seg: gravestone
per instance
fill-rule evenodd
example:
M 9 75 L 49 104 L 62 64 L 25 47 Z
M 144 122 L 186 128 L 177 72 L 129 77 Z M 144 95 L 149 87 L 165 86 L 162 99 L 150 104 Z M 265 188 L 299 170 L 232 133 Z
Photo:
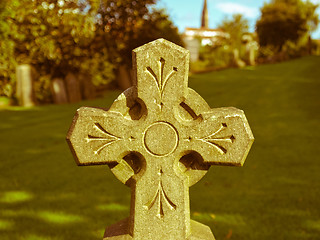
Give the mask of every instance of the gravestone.
M 190 220 L 189 187 L 199 181 L 207 172 L 211 165 L 228 165 L 239 166 L 243 164 L 254 139 L 243 111 L 233 108 L 223 108 L 211 109 L 202 97 L 188 86 L 188 75 L 189 51 L 163 39 L 159 39 L 133 50 L 133 67 L 135 79 L 134 86 L 128 89 L 117 98 L 109 110 L 85 107 L 78 109 L 67 136 L 67 140 L 78 165 L 107 164 L 115 176 L 122 182 L 131 188 L 132 195 L 130 217 L 118 223 L 106 228 L 104 240 L 118 239 L 155 240 L 171 239 L 178 240 L 215 239 L 210 228 L 200 223 Z
M 68 73 L 65 78 L 66 86 L 67 91 L 68 99 L 70 103 L 77 102 L 81 101 L 82 97 L 81 98 L 81 93 L 80 84 L 78 80 L 75 75 L 76 74 L 70 73 Z
M 18 65 L 16 69 L 17 83 L 17 97 L 20 105 L 25 106 L 34 106 L 35 104 L 34 88 L 33 84 L 32 71 L 31 66 L 27 64 L 22 64 L 24 65 Z
M 244 61 L 242 60 L 241 59 L 239 55 L 239 50 L 235 48 L 233 51 L 233 62 L 234 66 L 241 68 L 245 67 L 245 65 L 246 65 Z
M 91 80 L 91 78 L 89 75 L 83 74 L 78 74 L 78 78 L 80 83 L 81 89 L 81 94 L 83 99 L 92 99 L 96 97 L 96 90 L 94 85 Z
M 51 86 L 53 98 L 54 99 L 54 103 L 59 104 L 67 103 L 68 101 L 66 90 L 64 82 L 61 78 L 54 78 L 52 82 L 52 88 Z

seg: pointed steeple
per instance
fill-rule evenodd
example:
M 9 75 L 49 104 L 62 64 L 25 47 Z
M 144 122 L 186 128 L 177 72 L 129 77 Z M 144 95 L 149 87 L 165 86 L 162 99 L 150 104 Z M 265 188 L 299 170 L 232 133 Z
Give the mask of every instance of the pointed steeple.
M 204 0 L 204 4 L 202 14 L 201 24 L 201 28 L 209 28 L 209 19 L 207 5 L 207 0 Z

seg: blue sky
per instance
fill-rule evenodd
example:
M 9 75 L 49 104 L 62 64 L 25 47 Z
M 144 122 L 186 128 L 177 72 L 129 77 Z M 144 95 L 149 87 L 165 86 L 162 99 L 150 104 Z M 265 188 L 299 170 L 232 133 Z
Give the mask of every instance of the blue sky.
M 244 15 L 249 21 L 250 25 L 250 30 L 254 32 L 254 26 L 256 21 L 260 16 L 260 8 L 263 6 L 264 2 L 269 2 L 269 0 L 207 0 L 208 4 L 209 18 L 209 24 L 210 28 L 216 28 L 218 24 L 222 21 L 225 16 L 231 17 L 233 13 L 240 13 Z M 200 27 L 200 18 L 202 10 L 203 4 L 203 0 L 158 0 L 157 6 L 162 8 L 166 8 L 174 24 L 178 27 L 180 32 L 184 31 L 185 27 Z M 312 34 L 313 38 L 320 39 L 320 26 L 317 31 Z M 312 2 L 320 4 L 320 0 L 312 0 Z M 317 11 L 320 15 L 320 6 Z

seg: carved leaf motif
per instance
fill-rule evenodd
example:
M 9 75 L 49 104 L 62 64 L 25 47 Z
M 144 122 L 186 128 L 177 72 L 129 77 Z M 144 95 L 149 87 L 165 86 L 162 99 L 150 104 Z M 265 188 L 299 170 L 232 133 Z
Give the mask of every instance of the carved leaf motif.
M 158 218 L 162 218 L 164 217 L 163 204 L 164 202 L 170 210 L 174 210 L 176 209 L 176 205 L 171 201 L 164 190 L 161 179 L 159 182 L 159 184 L 157 190 L 154 196 L 151 201 L 148 202 L 145 206 L 145 208 L 149 210 L 154 206 L 156 205 L 157 207 L 157 216 Z M 162 173 L 162 171 L 159 172 Z
M 95 150 L 94 149 L 94 154 L 98 154 L 105 148 L 109 145 L 117 141 L 121 140 L 121 138 L 114 135 L 105 130 L 99 123 L 95 123 L 94 126 L 94 128 L 104 136 L 100 137 L 102 136 L 94 136 L 89 134 L 86 139 L 87 143 L 94 142 L 100 142 L 103 144 L 100 146 Z
M 219 129 L 215 132 L 209 135 L 198 139 L 211 145 L 222 155 L 227 153 L 227 149 L 221 144 L 224 143 L 233 143 L 235 140 L 235 138 L 232 134 L 231 136 L 217 137 L 217 135 L 224 131 L 227 127 L 227 125 L 226 123 L 222 123 Z
M 164 74 L 165 59 L 161 58 L 160 59 L 158 62 L 159 69 L 159 73 L 157 76 L 154 71 L 150 66 L 146 68 L 147 71 L 155 82 L 159 92 L 161 101 L 162 101 L 162 99 L 167 82 L 169 81 L 174 74 L 178 71 L 177 67 L 172 67 L 172 69 L 169 74 L 168 73 L 165 77 Z

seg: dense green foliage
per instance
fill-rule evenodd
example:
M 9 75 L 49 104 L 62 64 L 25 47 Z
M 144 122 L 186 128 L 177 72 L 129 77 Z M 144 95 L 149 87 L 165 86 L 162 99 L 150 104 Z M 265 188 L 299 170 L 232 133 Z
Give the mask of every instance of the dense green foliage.
M 9 39 L 9 35 L 11 31 L 9 24 L 6 22 L 9 17 L 11 17 L 11 11 L 7 7 L 7 0 L 3 0 L 5 1 L 0 1 L 0 53 L 1 51 L 0 60 L 0 96 L 2 95 L 10 97 L 14 94 L 13 86 L 15 82 L 15 75 L 13 74 L 15 71 L 16 61 L 14 57 L 14 46 L 15 46 L 13 41 Z M 19 3 L 13 2 L 17 5 Z
M 90 75 L 94 82 L 98 84 L 111 80 L 113 67 L 108 61 L 108 53 L 103 49 L 99 50 L 95 49 L 95 24 L 96 24 L 94 12 L 90 11 L 84 11 L 83 6 L 75 1 L 54 0 L 50 1 L 38 0 L 28 1 L 7 0 L 4 4 L 6 14 L 2 17 L 3 27 L 7 31 L 2 34 L 1 49 L 7 49 L 10 51 L 4 57 L 0 57 L 0 61 L 1 67 L 5 69 L 5 74 L 0 74 L 0 81 L 10 87 L 12 93 L 0 92 L 1 95 L 6 95 L 10 97 L 14 94 L 15 78 L 15 70 L 16 64 L 31 64 L 34 68 L 38 76 L 36 83 L 36 89 L 39 100 L 45 100 L 50 94 L 50 82 L 53 77 L 64 77 L 70 72 Z M 0 89 L 6 89 L 3 85 Z
M 197 70 L 199 71 L 207 69 L 216 69 L 228 67 L 231 63 L 233 58 L 232 49 L 226 42 L 226 39 L 220 39 L 219 43 L 217 45 L 211 46 L 209 45 L 201 46 L 199 52 L 199 61 L 195 62 L 196 63 L 191 63 L 191 70 L 197 72 Z
M 234 66 L 234 51 L 238 51 L 240 54 L 240 58 L 244 58 L 246 53 L 245 46 L 243 39 L 244 34 L 248 32 L 248 20 L 244 18 L 241 14 L 234 14 L 231 19 L 227 17 L 219 24 L 218 28 L 222 30 L 229 35 L 227 37 L 223 37 L 217 38 L 216 42 L 212 45 L 201 46 L 199 53 L 199 57 L 200 61 L 191 64 L 191 69 L 194 71 L 205 69 L 215 69 L 224 68 L 230 66 Z
M 111 61 L 116 64 L 120 63 L 123 64 L 131 65 L 132 48 L 133 49 L 146 43 L 161 37 L 180 45 L 183 45 L 177 29 L 169 19 L 169 16 L 162 10 L 152 9 L 150 12 L 150 5 L 156 2 L 153 0 L 136 1 L 128 0 L 104 0 L 98 11 L 98 20 L 97 31 L 101 37 L 100 44 L 108 48 L 109 52 L 111 52 L 113 57 Z
M 222 29 L 224 31 L 229 34 L 229 38 L 227 40 L 227 44 L 233 48 L 234 50 L 235 48 L 239 49 L 241 48 L 243 40 L 243 35 L 249 31 L 249 25 L 248 20 L 244 18 L 241 14 L 234 14 L 231 19 L 230 19 L 226 17 L 218 26 L 218 28 Z
M 290 41 L 296 43 L 302 38 L 311 33 L 311 31 L 315 30 L 318 24 L 318 16 L 316 12 L 318 5 L 314 4 L 308 0 L 307 1 L 297 0 L 273 0 L 269 3 L 265 3 L 261 10 L 261 16 L 256 24 L 256 28 L 259 39 L 260 46 L 273 46 L 276 52 L 281 51 L 286 42 Z
M 243 168 L 212 166 L 206 177 L 190 189 L 191 203 L 191 218 L 210 226 L 217 239 L 260 240 L 312 240 L 320 238 L 320 198 L 319 131 L 320 108 L 319 93 L 320 57 L 308 57 L 284 63 L 239 69 L 232 69 L 200 75 L 193 75 L 190 80 L 190 85 L 213 107 L 234 106 L 244 110 L 255 137 L 255 141 Z M 15 107 L 0 111 L 0 159 L 0 240 L 57 240 L 102 239 L 104 228 L 128 216 L 131 196 L 129 189 L 115 178 L 106 166 L 84 167 L 77 167 L 65 140 L 66 134 L 77 108 L 83 105 L 101 107 L 108 107 L 120 92 L 109 93 L 106 98 L 69 105 L 51 105 L 27 109 Z
M 31 64 L 37 73 L 36 88 L 38 100 L 43 101 L 50 99 L 50 81 L 56 77 L 63 78 L 70 72 L 84 75 L 96 85 L 105 84 L 114 79 L 114 73 L 119 64 L 130 64 L 132 49 L 140 45 L 159 37 L 164 37 L 181 45 L 181 40 L 177 30 L 164 12 L 160 10 L 150 10 L 150 6 L 157 0 L 130 1 L 125 0 L 20 0 L 4 0 L 0 5 L 0 49 L 4 54 L 0 56 L 0 68 L 5 71 L 0 71 L 0 95 L 13 97 L 15 93 L 15 68 L 17 64 Z

